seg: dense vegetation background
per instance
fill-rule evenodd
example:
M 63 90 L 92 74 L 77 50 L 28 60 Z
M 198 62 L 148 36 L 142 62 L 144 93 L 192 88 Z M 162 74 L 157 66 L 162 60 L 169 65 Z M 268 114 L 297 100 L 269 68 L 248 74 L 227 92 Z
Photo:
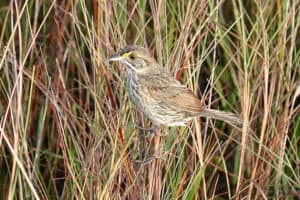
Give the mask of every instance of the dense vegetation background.
M 255 1 L 239 0 L 165 0 L 122 0 L 94 1 L 72 0 L 55 1 L 16 0 L 12 1 L 0 0 L 0 199 L 196 199 L 292 199 L 300 197 L 300 116 L 299 112 L 300 76 L 300 36 L 299 32 L 300 18 L 300 2 L 292 0 L 259 0 Z M 140 113 L 128 98 L 123 65 L 109 64 L 107 58 L 127 44 L 137 44 L 149 48 L 158 61 L 173 72 L 177 79 L 184 83 L 199 96 L 207 107 L 238 113 L 244 118 L 243 126 L 238 130 L 220 121 L 201 119 L 196 120 L 187 126 L 164 129 L 167 136 L 144 137 L 149 133 L 140 127 L 151 128 L 151 122 Z

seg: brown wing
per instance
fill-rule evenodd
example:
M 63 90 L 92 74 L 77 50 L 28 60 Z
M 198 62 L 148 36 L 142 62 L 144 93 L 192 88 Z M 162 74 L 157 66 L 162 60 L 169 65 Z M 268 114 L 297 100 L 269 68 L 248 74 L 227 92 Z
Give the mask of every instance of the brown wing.
M 152 97 L 154 99 L 161 102 L 166 104 L 175 109 L 194 113 L 198 113 L 202 108 L 200 100 L 188 89 L 178 81 L 176 80 L 172 77 L 168 76 L 163 76 L 165 77 L 156 77 L 152 81 L 145 84 L 147 88 L 149 93 Z

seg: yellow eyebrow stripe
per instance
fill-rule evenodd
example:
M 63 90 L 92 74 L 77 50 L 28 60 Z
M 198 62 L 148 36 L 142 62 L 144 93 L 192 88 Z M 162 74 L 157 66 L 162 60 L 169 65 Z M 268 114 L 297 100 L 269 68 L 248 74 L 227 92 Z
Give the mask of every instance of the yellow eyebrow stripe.
M 130 58 L 128 57 L 130 56 L 132 52 L 126 52 L 128 53 L 124 53 L 122 56 L 122 57 L 126 58 Z

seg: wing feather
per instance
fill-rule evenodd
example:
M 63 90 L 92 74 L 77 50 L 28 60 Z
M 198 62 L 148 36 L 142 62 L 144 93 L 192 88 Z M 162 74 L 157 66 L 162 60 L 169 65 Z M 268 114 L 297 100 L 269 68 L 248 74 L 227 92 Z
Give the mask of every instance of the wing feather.
M 202 108 L 200 100 L 192 93 L 192 91 L 187 88 L 178 81 L 176 80 L 172 77 L 166 76 L 167 77 L 159 78 L 154 78 L 157 80 L 152 80 L 146 83 L 145 85 L 148 91 L 152 98 L 160 102 L 168 105 L 174 109 L 177 109 L 181 111 L 185 111 L 198 113 Z

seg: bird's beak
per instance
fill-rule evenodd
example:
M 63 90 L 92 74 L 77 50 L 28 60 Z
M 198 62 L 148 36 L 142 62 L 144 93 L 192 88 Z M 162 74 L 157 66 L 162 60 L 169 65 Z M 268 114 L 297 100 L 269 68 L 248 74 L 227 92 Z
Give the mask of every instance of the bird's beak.
M 123 57 L 118 54 L 114 55 L 108 60 L 111 61 L 122 61 L 125 59 Z

